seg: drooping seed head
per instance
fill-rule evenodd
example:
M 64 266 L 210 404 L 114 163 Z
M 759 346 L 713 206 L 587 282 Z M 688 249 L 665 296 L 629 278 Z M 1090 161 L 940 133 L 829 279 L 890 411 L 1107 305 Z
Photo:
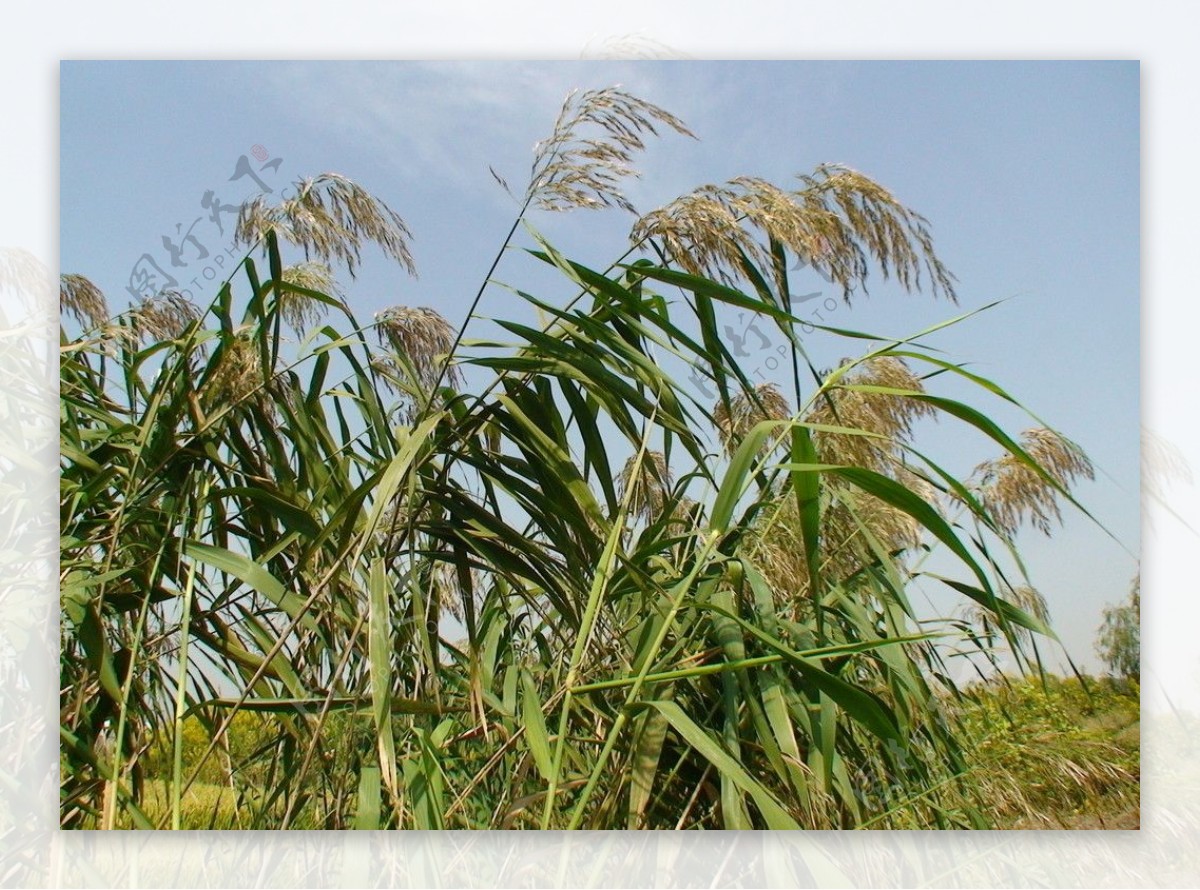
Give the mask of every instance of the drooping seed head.
M 673 481 L 663 453 L 649 449 L 639 459 L 637 454 L 629 458 L 617 478 L 617 496 L 623 501 L 628 494 L 630 514 L 650 521 L 661 513 Z
M 382 201 L 348 178 L 336 173 L 326 173 L 297 183 L 297 194 L 277 205 L 269 205 L 261 194 L 241 207 L 236 232 L 237 243 L 249 246 L 254 245 L 271 229 L 282 239 L 301 248 L 307 259 L 314 257 L 326 263 L 343 262 L 353 278 L 360 262 L 362 249 L 367 243 L 374 243 L 388 256 L 397 261 L 413 276 L 416 272 L 409 246 L 411 233 L 400 216 Z
M 756 385 L 752 393 L 740 393 L 732 397 L 727 405 L 720 400 L 713 407 L 713 419 L 716 424 L 719 438 L 727 453 L 732 454 L 752 428 L 758 423 L 767 420 L 785 420 L 791 416 L 791 407 L 775 383 L 764 383 Z
M 99 329 L 109 320 L 109 311 L 105 297 L 99 287 L 83 275 L 73 274 L 63 274 L 60 278 L 60 311 L 71 314 L 80 324 L 89 329 Z
M 582 208 L 591 209 L 615 206 L 634 212 L 634 208 L 621 189 L 622 180 L 639 175 L 633 165 L 633 155 L 645 149 L 644 137 L 658 135 L 656 124 L 666 126 L 683 135 L 696 138 L 678 118 L 661 108 L 614 87 L 580 93 L 574 91 L 567 96 L 550 137 L 534 146 L 535 156 L 526 198 L 542 209 L 560 211 Z
M 394 353 L 404 358 L 416 376 L 416 381 L 424 390 L 432 387 L 440 375 L 442 365 L 447 362 L 455 340 L 455 330 L 443 316 L 429 307 L 396 306 L 376 313 L 376 332 L 380 342 Z M 454 384 L 461 384 L 461 375 L 456 366 L 450 365 L 445 379 Z M 391 362 L 389 369 L 403 373 L 404 363 Z
M 893 275 L 906 291 L 920 290 L 925 276 L 934 294 L 955 300 L 953 277 L 935 255 L 926 219 L 901 204 L 889 191 L 859 172 L 840 165 L 826 163 L 810 175 L 799 176 L 802 188 L 788 191 L 757 177 L 738 177 L 722 185 L 705 185 L 638 219 L 631 232 L 631 241 L 638 245 L 654 238 L 670 260 L 690 273 L 718 279 L 730 284 L 745 278 L 747 261 L 758 270 L 775 270 L 770 242 L 778 243 L 840 287 L 847 303 L 857 288 L 865 286 L 872 262 L 878 266 L 886 280 Z M 783 284 L 780 269 L 774 275 Z
M 282 274 L 283 281 L 342 301 L 345 297 L 328 263 L 309 261 L 285 267 Z M 324 316 L 328 310 L 328 305 L 305 294 L 285 289 L 281 294 L 280 311 L 285 322 L 298 333 L 306 330 Z
M 189 325 L 201 317 L 198 308 L 178 291 L 166 290 L 152 297 L 145 298 L 132 310 L 131 323 L 139 338 L 144 341 L 158 342 L 178 338 Z
M 1025 520 L 1047 535 L 1051 533 L 1052 523 L 1062 519 L 1058 501 L 1060 490 L 1027 463 L 1013 454 L 1008 453 L 996 459 L 983 462 L 975 470 L 973 476 L 982 504 L 1001 531 L 1011 537 Z M 1061 489 L 1067 489 L 1079 478 L 1094 479 L 1094 470 L 1090 460 L 1080 446 L 1055 431 L 1045 428 L 1033 428 L 1023 432 L 1020 445 L 1029 456 Z

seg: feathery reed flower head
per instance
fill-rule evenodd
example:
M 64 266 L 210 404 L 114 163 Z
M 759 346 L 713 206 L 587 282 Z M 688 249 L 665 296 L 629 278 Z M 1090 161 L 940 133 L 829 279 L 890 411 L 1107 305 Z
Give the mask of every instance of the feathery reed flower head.
M 998 598 L 1004 602 L 1011 604 L 1044 624 L 1048 624 L 1050 620 L 1050 611 L 1045 597 L 1035 588 L 1028 586 L 1019 586 L 1014 588 L 1010 587 Z M 1001 619 L 989 608 L 980 602 L 963 603 L 956 611 L 959 617 L 981 630 L 984 637 L 989 639 L 998 635 L 1001 625 Z M 1026 628 L 1009 623 L 1010 632 L 1018 640 L 1028 640 L 1032 633 Z
M 181 335 L 191 323 L 199 319 L 200 315 L 198 308 L 178 291 L 165 290 L 156 295 L 143 299 L 132 311 L 131 323 L 140 340 L 162 341 L 176 338 Z
M 639 463 L 637 454 L 629 458 L 617 478 L 617 496 L 623 500 L 628 492 L 630 514 L 649 521 L 661 513 L 673 480 L 663 452 L 647 450 Z
M 204 387 L 201 397 L 206 408 L 236 404 L 255 398 L 264 406 L 269 404 L 265 387 L 263 366 L 260 350 L 251 330 L 246 328 L 237 332 L 226 342 L 216 358 L 217 366 Z
M 973 474 L 983 506 L 1001 531 L 1012 537 L 1025 519 L 1046 535 L 1051 534 L 1052 521 L 1062 521 L 1058 502 L 1059 490 L 1021 459 L 1009 453 L 995 459 L 986 461 L 977 466 Z M 1059 486 L 1066 489 L 1078 478 L 1094 479 L 1094 470 L 1090 460 L 1080 446 L 1055 431 L 1045 428 L 1033 428 L 1023 432 L 1020 445 L 1028 454 Z
M 731 284 L 743 277 L 748 263 L 761 270 L 776 267 L 769 243 L 779 244 L 841 286 L 846 303 L 859 285 L 864 287 L 873 258 L 886 280 L 893 275 L 906 291 L 920 290 L 925 275 L 934 294 L 955 300 L 954 278 L 935 255 L 926 219 L 902 205 L 888 190 L 859 172 L 838 164 L 823 164 L 811 175 L 800 175 L 801 189 L 788 191 L 757 177 L 738 177 L 723 185 L 705 185 L 638 219 L 630 235 L 634 244 L 655 238 L 670 259 L 692 274 L 714 277 Z M 781 285 L 783 270 L 775 269 Z
M 375 314 L 376 333 L 380 343 L 388 347 L 395 355 L 404 358 L 403 362 L 397 363 L 393 359 L 388 367 L 394 371 L 403 371 L 406 362 L 417 379 L 413 381 L 425 389 L 432 387 L 438 379 L 442 364 L 450 360 L 450 352 L 455 342 L 455 330 L 443 316 L 429 307 L 395 306 Z M 461 384 L 461 375 L 457 367 L 451 364 L 445 378 L 453 385 Z
M 691 56 L 668 45 L 639 33 L 607 37 L 593 50 L 592 45 L 593 41 L 589 41 L 581 54 L 581 58 L 590 59 L 691 59 Z
M 877 356 L 864 361 L 845 373 L 836 384 L 816 399 L 804 419 L 815 423 L 860 430 L 872 435 L 815 431 L 813 435 L 814 445 L 823 462 L 863 467 L 880 472 L 888 472 L 899 463 L 905 442 L 910 438 L 915 421 L 922 416 L 935 416 L 934 408 L 923 400 L 890 393 L 863 391 L 847 387 L 871 386 L 918 393 L 925 393 L 923 382 L 900 357 Z M 843 360 L 841 367 L 848 365 L 850 360 Z
M 658 135 L 656 124 L 669 127 L 682 135 L 696 138 L 678 118 L 661 108 L 614 87 L 579 93 L 573 90 L 565 100 L 551 136 L 537 144 L 526 199 L 543 209 L 555 211 L 616 206 L 634 213 L 634 207 L 620 189 L 622 180 L 639 175 L 633 165 L 633 154 L 645 149 L 645 135 Z M 597 135 L 587 136 L 586 131 L 593 131 Z
M 60 278 L 60 312 L 71 314 L 81 325 L 93 329 L 102 328 L 109 318 L 109 312 L 106 300 L 100 288 L 85 276 L 76 274 L 63 274 Z
M 23 303 L 29 302 L 42 307 L 44 301 L 48 303 L 52 291 L 53 275 L 43 262 L 25 248 L 12 247 L 0 247 L 0 292 L 19 298 Z
M 284 282 L 332 297 L 340 301 L 344 300 L 344 295 L 335 277 L 332 269 L 327 263 L 312 261 L 286 266 L 281 276 Z M 280 311 L 284 319 L 293 330 L 302 332 L 324 316 L 328 308 L 326 304 L 297 291 L 284 290 L 280 297 L 281 304 Z
M 719 437 L 728 454 L 732 454 L 746 435 L 756 424 L 765 420 L 785 420 L 791 416 L 790 405 L 775 383 L 763 383 L 756 386 L 752 393 L 740 393 L 733 397 L 727 406 L 723 401 L 718 401 L 713 407 L 713 419 L 717 427 Z
M 412 235 L 402 219 L 382 201 L 345 176 L 335 173 L 326 173 L 299 182 L 296 196 L 272 207 L 261 194 L 241 207 L 236 230 L 236 242 L 250 247 L 260 240 L 268 230 L 274 230 L 279 237 L 303 249 L 306 259 L 314 257 L 326 263 L 337 261 L 344 262 L 352 278 L 361 259 L 361 250 L 366 243 L 374 243 L 388 256 L 397 261 L 413 276 L 416 272 L 408 243 Z

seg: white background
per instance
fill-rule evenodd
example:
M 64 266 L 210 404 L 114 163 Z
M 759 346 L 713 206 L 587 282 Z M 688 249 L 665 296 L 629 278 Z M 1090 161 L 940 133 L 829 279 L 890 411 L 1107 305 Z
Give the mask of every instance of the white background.
M 1200 597 L 1193 568 L 1200 543 L 1196 484 L 1157 468 L 1164 498 L 1146 503 L 1143 557 L 1144 663 L 1146 711 L 1144 719 L 1142 832 L 798 835 L 756 834 L 697 837 L 614 833 L 568 838 L 556 834 L 380 835 L 229 833 L 178 837 L 57 833 L 53 659 L 58 647 L 54 565 L 28 563 L 38 553 L 53 555 L 54 453 L 51 438 L 35 473 L 1 451 L 0 564 L 26 565 L 22 576 L 0 571 L 0 707 L 0 807 L 0 883 L 16 886 L 979 886 L 1192 886 L 1199 880 L 1200 772 L 1188 734 L 1200 708 Z M 529 3 L 491 4 L 325 3 L 57 3 L 0 13 L 0 152 L 4 165 L 0 249 L 23 248 L 57 274 L 58 61 L 65 58 L 573 58 L 622 54 L 719 58 L 1140 58 L 1143 107 L 1143 425 L 1200 473 L 1200 419 L 1196 396 L 1195 210 L 1200 204 L 1195 84 L 1200 83 L 1193 21 L 1183 3 L 1041 2 L 876 2 L 606 3 L 603 8 Z M 0 346 L 29 345 L 48 330 L 22 326 L 55 313 L 53 287 L 2 288 Z M 23 427 L 23 439 L 33 451 L 53 432 L 53 364 L 43 381 L 47 424 Z M 0 364 L 5 390 L 28 385 L 28 368 Z

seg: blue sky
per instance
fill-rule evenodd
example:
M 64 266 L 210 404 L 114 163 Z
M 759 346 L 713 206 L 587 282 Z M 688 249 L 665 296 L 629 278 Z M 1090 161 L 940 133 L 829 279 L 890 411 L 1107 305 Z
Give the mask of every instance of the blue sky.
M 829 324 L 902 336 L 1004 297 L 1005 303 L 939 335 L 932 343 L 1008 388 L 1034 412 L 1082 444 L 1098 467 L 1098 481 L 1080 486 L 1078 496 L 1124 547 L 1072 510 L 1051 541 L 1034 532 L 1022 536 L 1033 581 L 1049 600 L 1057 629 L 1075 660 L 1096 669 L 1092 643 L 1102 607 L 1125 596 L 1139 550 L 1139 68 L 1136 62 L 808 62 L 348 63 L 64 63 L 61 70 L 61 271 L 87 274 L 122 306 L 132 267 L 145 252 L 187 285 L 161 244 L 164 234 L 178 242 L 189 227 L 211 256 L 203 263 L 192 241 L 181 256 L 199 277 L 228 244 L 200 205 L 205 192 L 233 205 L 254 191 L 248 177 L 230 183 L 237 159 L 259 146 L 280 165 L 257 173 L 270 186 L 329 170 L 348 175 L 391 204 L 413 229 L 418 280 L 373 255 L 356 281 L 341 277 L 359 318 L 395 303 L 433 306 L 455 323 L 461 320 L 516 209 L 489 174 L 489 165 L 522 191 L 534 141 L 547 135 L 566 91 L 617 84 L 683 118 L 700 140 L 669 135 L 651 145 L 629 195 L 643 212 L 702 184 L 750 173 L 784 186 L 824 161 L 842 162 L 875 178 L 930 221 L 938 252 L 958 278 L 959 308 L 871 278 L 871 296 L 826 312 Z M 605 265 L 625 248 L 630 218 L 612 212 L 535 215 L 531 221 L 567 253 L 586 263 Z M 920 429 L 920 442 L 963 474 L 996 450 L 947 420 Z M 557 285 L 513 256 L 503 262 L 496 277 L 511 283 Z M 1034 424 L 1019 412 L 970 395 L 1013 433 Z M 503 289 L 493 288 L 480 309 L 492 317 L 524 312 Z M 811 271 L 797 273 L 796 290 L 823 293 L 812 312 L 837 294 Z M 819 365 L 851 353 L 849 344 L 811 339 Z

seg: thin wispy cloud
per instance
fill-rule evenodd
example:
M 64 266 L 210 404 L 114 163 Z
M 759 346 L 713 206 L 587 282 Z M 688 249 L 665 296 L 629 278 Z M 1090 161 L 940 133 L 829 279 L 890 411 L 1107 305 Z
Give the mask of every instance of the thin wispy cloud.
M 287 106 L 299 95 L 305 98 L 295 108 L 311 125 L 338 139 L 353 138 L 359 146 L 389 159 L 400 179 L 435 180 L 460 188 L 492 183 L 488 168 L 493 167 L 519 191 L 533 158 L 533 143 L 546 135 L 569 88 L 604 86 L 636 73 L 628 62 L 545 63 L 464 61 L 442 62 L 284 64 L 268 66 L 264 80 L 275 100 Z

